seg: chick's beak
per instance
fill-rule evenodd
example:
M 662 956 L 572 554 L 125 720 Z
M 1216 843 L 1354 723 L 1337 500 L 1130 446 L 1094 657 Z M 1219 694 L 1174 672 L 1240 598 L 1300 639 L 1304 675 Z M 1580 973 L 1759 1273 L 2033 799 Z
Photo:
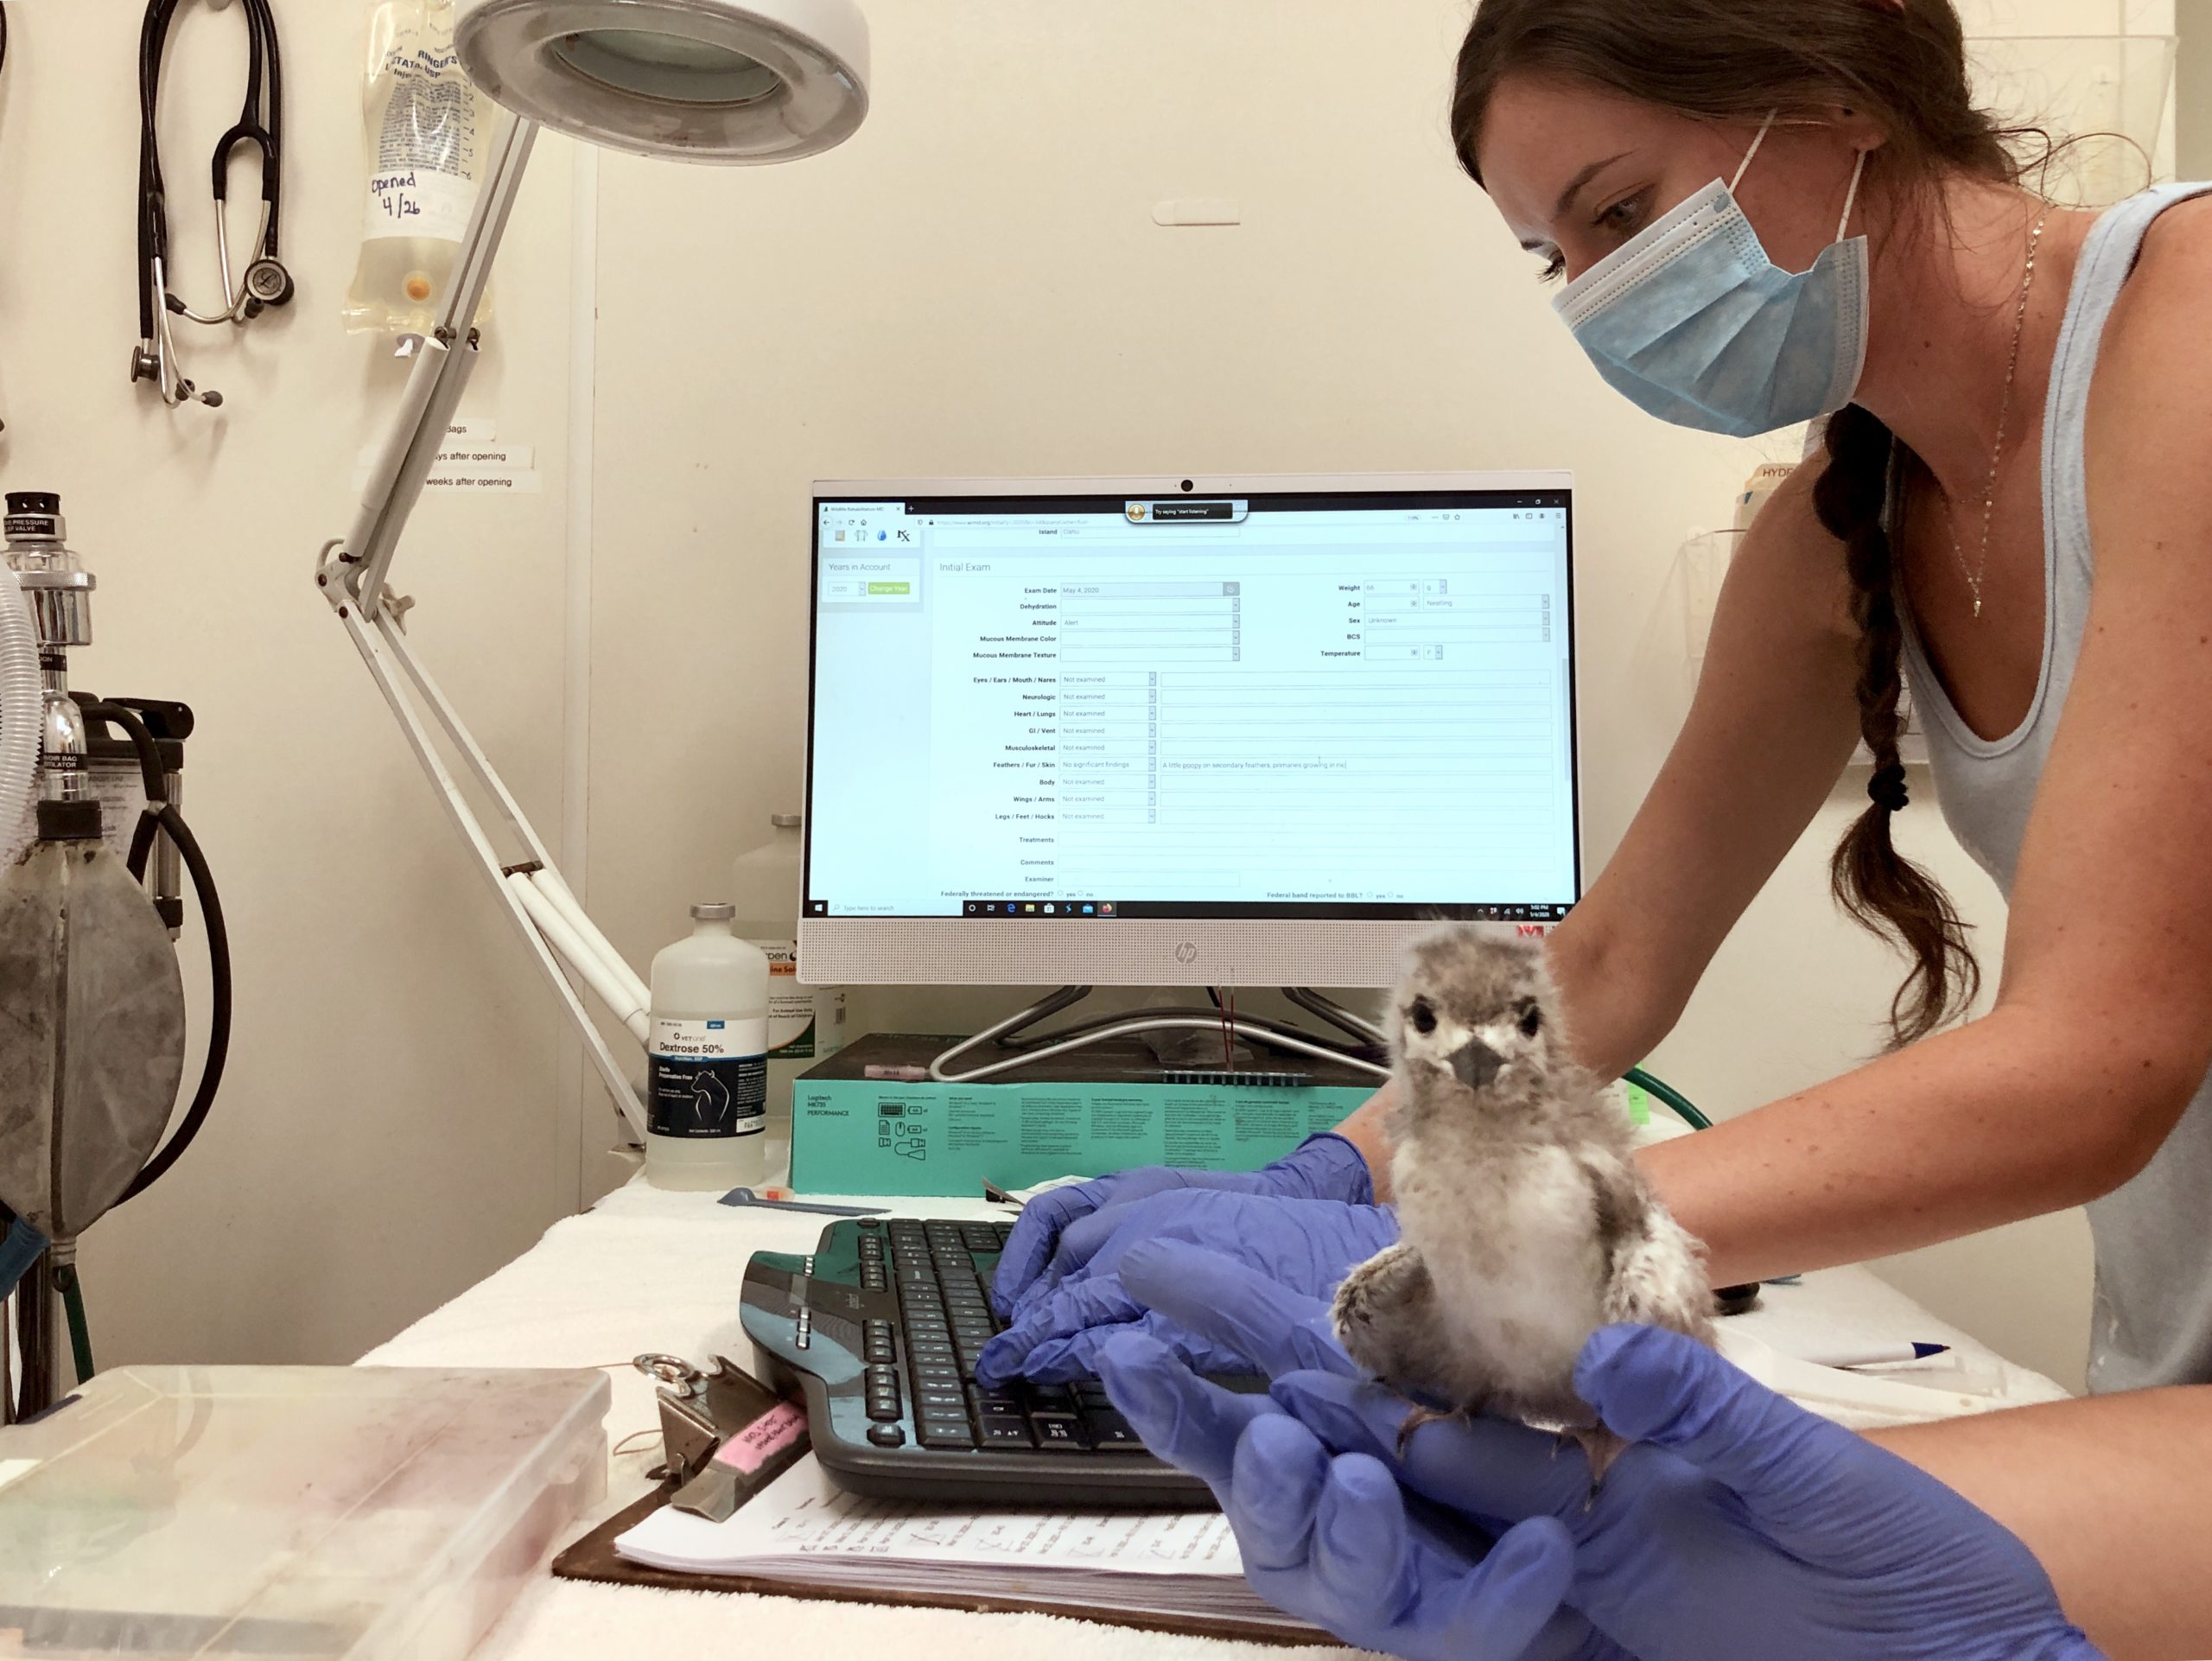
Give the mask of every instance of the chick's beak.
M 1455 1076 L 1464 1084 L 1473 1089 L 1483 1089 L 1495 1079 L 1503 1066 L 1503 1059 L 1497 1052 L 1478 1038 L 1468 1041 L 1449 1056 L 1449 1065 Z

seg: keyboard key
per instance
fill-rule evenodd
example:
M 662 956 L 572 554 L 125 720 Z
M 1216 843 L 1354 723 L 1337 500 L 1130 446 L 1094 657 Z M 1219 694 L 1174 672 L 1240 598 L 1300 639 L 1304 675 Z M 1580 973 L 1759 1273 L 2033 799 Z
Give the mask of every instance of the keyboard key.
M 1077 1404 L 1073 1392 L 1065 1385 L 1031 1384 L 1027 1387 L 1032 1410 L 1058 1413 L 1073 1413 Z
M 872 1421 L 882 1422 L 895 1421 L 902 1416 L 901 1404 L 896 1396 L 880 1397 L 872 1394 L 867 1398 L 866 1415 Z
M 1096 1408 L 1111 1410 L 1113 1405 L 1109 1396 L 1103 1383 L 1096 1379 L 1083 1379 L 1076 1382 L 1072 1388 L 1078 1402 L 1084 1409 Z
M 956 1390 L 964 1390 L 964 1379 L 957 1365 L 918 1361 L 913 1369 L 917 1389 L 934 1384 L 942 1384 Z
M 984 1390 L 979 1387 L 973 1393 L 973 1403 L 978 1412 L 1003 1412 L 1019 1416 L 1025 1412 L 1024 1403 L 1012 1392 Z
M 1091 1446 L 1097 1452 L 1142 1452 L 1142 1441 L 1122 1415 L 1109 1409 L 1086 1409 L 1081 1417 Z
M 906 1439 L 904 1429 L 897 1423 L 873 1423 L 867 1434 L 868 1441 L 880 1448 L 895 1448 L 904 1446 Z
M 1071 1414 L 1065 1415 L 1036 1414 L 1031 1416 L 1030 1422 L 1037 1446 L 1042 1449 L 1062 1451 L 1088 1451 L 1089 1442 L 1077 1417 Z
M 917 1413 L 936 1413 L 942 1416 L 965 1413 L 966 1403 L 963 1393 L 956 1387 L 918 1387 L 915 1395 Z
M 923 1418 L 917 1424 L 918 1438 L 925 1448 L 974 1448 L 976 1445 L 975 1434 L 964 1417 L 957 1420 L 948 1418 Z
M 896 1359 L 892 1341 L 887 1336 L 870 1334 L 864 1339 L 863 1359 L 870 1365 L 890 1364 Z
M 1008 1418 L 991 1418 L 982 1422 L 980 1444 L 986 1448 L 1033 1447 L 1033 1443 L 1027 1422 L 1019 1416 Z
M 995 1252 L 1000 1249 L 1002 1241 L 993 1225 L 987 1224 L 967 1225 L 961 1230 L 962 1243 L 971 1251 Z

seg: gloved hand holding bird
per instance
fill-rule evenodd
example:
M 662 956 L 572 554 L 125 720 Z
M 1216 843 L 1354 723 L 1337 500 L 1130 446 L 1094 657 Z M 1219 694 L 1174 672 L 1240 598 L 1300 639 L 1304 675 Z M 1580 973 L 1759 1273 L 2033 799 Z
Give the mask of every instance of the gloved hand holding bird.
M 1713 1301 L 1699 1246 L 1649 1188 L 1632 1157 L 1630 1125 L 1599 1079 L 1573 1062 L 1541 941 L 1459 926 L 1429 935 L 1412 946 L 1385 1017 L 1398 1084 L 1392 1172 L 1402 1238 L 1354 1269 L 1336 1292 L 1332 1325 L 1349 1355 L 1379 1380 L 1433 1406 L 1407 1418 L 1401 1439 L 1431 1418 L 1487 1412 L 1559 1430 L 1584 1447 L 1594 1491 L 1623 1446 L 1573 1391 L 1574 1362 L 1596 1329 L 1619 1322 L 1656 1325 L 1711 1344 Z

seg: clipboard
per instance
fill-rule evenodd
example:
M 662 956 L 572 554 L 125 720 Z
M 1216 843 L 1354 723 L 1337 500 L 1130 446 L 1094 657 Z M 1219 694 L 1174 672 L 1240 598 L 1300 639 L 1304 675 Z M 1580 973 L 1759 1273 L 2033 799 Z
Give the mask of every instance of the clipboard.
M 562 1552 L 552 1562 L 552 1574 L 562 1579 L 681 1591 L 760 1594 L 811 1601 L 944 1608 L 975 1613 L 1040 1613 L 1138 1630 L 1265 1644 L 1287 1648 L 1337 1645 L 1339 1641 L 1317 1626 L 1290 1629 L 1230 1617 L 1185 1616 L 1123 1610 L 1093 1610 L 1065 1601 L 962 1594 L 869 1593 L 864 1589 L 792 1583 L 772 1575 L 702 1574 L 661 1569 L 625 1560 L 615 1550 L 614 1541 L 667 1503 L 674 1490 L 666 1485 L 607 1520 Z

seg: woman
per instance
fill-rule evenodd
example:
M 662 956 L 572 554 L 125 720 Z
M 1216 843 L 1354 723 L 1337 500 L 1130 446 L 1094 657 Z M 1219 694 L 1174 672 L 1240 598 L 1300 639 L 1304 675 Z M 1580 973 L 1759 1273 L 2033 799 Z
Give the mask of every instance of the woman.
M 2089 1206 L 2099 1268 L 2090 1380 L 2097 1392 L 2212 1381 L 2212 866 L 2197 851 L 2212 781 L 2212 476 L 2200 459 L 2212 422 L 2212 204 L 2183 187 L 2148 193 L 2101 215 L 2053 208 L 2026 188 L 2008 136 L 1968 99 L 1959 22 L 1945 0 L 1484 0 L 1462 54 L 1452 125 L 1460 158 L 1521 242 L 1565 282 L 1560 310 L 1609 383 L 1662 419 L 1747 436 L 1831 411 L 1820 449 L 1768 504 L 1730 570 L 1691 716 L 1616 856 L 1551 944 L 1580 1060 L 1610 1075 L 1642 1058 L 1673 1024 L 1719 943 L 1810 819 L 1862 737 L 1876 758 L 1868 807 L 1835 853 L 1838 899 L 1906 954 L 1892 1052 L 1835 1081 L 1647 1154 L 1649 1174 L 1725 1284 L 1882 1256 L 2079 1203 Z M 996 1372 L 1081 1370 L 1113 1331 L 1135 1321 L 1203 1360 L 1221 1348 L 1140 1305 L 1114 1271 L 1129 1243 L 1161 1230 L 1233 1253 L 1316 1293 L 1351 1259 L 1287 1249 L 1296 1204 L 1335 1203 L 1339 1244 L 1356 1252 L 1389 1222 L 1351 1209 L 1387 1193 L 1389 1149 L 1380 1097 L 1342 1129 L 1203 1206 L 1157 1171 L 1088 1184 L 1024 1220 L 998 1287 L 1014 1324 L 989 1358 Z M 1950 824 L 2009 895 L 2007 945 L 1991 1012 L 1959 1026 L 1979 973 L 1949 901 L 1891 845 L 1890 819 L 1908 804 L 1897 750 L 1901 681 L 1910 680 Z

